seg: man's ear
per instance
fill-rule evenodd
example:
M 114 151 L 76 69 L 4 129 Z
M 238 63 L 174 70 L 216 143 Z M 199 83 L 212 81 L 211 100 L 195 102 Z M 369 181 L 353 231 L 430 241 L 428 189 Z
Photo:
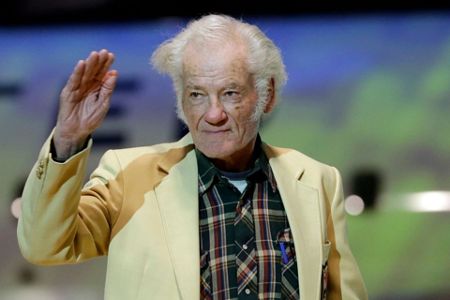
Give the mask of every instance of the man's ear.
M 268 84 L 268 93 L 267 97 L 268 97 L 265 108 L 264 109 L 264 113 L 270 113 L 273 109 L 274 108 L 276 103 L 275 90 L 275 83 L 274 78 L 271 78 Z

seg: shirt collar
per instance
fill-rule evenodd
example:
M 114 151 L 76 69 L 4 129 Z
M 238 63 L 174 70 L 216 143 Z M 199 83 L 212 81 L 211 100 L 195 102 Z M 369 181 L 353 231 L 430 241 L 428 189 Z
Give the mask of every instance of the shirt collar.
M 199 193 L 202 194 L 212 185 L 215 180 L 220 178 L 220 174 L 217 169 L 209 159 L 201 152 L 195 147 L 195 151 L 197 160 L 198 169 L 199 183 Z
M 267 158 L 261 146 L 262 143 L 259 134 L 258 134 L 253 155 L 253 162 L 252 171 L 247 175 L 247 180 L 256 182 L 267 179 L 275 193 L 277 186 L 276 181 Z M 199 193 L 202 194 L 211 187 L 213 183 L 221 177 L 221 172 L 205 155 L 196 148 L 195 151 L 197 160 L 199 179 Z

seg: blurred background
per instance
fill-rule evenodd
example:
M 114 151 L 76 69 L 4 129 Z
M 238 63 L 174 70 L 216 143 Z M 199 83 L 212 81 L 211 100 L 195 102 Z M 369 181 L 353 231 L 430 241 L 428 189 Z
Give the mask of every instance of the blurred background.
M 207 5 L 193 2 L 181 5 L 173 3 L 144 5 L 137 1 L 101 0 L 17 0 L 2 3 L 0 15 L 0 299 L 103 299 L 106 259 L 98 258 L 79 265 L 51 267 L 32 266 L 21 257 L 17 244 L 16 232 L 18 201 L 24 181 L 38 154 L 39 149 L 54 125 L 59 92 L 77 61 L 86 57 L 91 50 L 108 49 L 116 54 L 115 66 L 120 76 L 111 109 L 104 123 L 94 136 L 94 149 L 90 158 L 89 171 L 93 170 L 105 149 L 153 144 L 177 139 L 185 130 L 177 120 L 174 111 L 175 98 L 169 78 L 160 76 L 148 65 L 149 57 L 158 44 L 178 32 L 189 19 L 211 12 L 229 14 L 259 26 L 281 48 L 289 78 L 278 108 L 265 123 L 261 135 L 265 141 L 280 146 L 291 147 L 339 169 L 343 175 L 350 242 L 372 299 L 450 299 L 450 120 L 450 5 L 430 2 L 419 4 L 361 4 L 341 2 L 332 4 L 295 3 L 291 1 L 277 1 L 276 6 L 248 0 L 243 3 L 225 1 Z

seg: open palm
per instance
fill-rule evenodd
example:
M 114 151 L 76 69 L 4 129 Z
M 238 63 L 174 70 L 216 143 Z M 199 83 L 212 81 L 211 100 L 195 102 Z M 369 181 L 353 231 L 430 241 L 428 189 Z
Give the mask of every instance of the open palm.
M 109 69 L 112 64 L 114 59 L 114 55 L 106 50 L 102 50 L 98 52 L 93 51 L 86 60 L 80 60 L 75 67 L 73 72 L 61 93 L 58 116 L 54 137 L 54 143 L 57 157 L 64 158 L 73 154 L 84 144 L 86 140 L 93 131 L 100 126 L 109 108 L 110 101 L 117 79 L 117 71 Z

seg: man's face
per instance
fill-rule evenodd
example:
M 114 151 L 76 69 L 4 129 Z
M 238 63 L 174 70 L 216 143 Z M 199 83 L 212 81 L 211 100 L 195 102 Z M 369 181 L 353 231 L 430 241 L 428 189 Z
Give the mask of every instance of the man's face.
M 224 45 L 219 47 L 197 46 L 191 45 L 187 46 L 184 58 L 183 71 L 183 109 L 186 117 L 186 121 L 196 147 L 208 157 L 219 163 L 226 169 L 237 170 L 245 166 L 252 154 L 259 127 L 259 118 L 254 117 L 256 104 L 258 99 L 252 75 L 248 72 L 245 60 L 246 59 L 244 47 L 237 45 Z

